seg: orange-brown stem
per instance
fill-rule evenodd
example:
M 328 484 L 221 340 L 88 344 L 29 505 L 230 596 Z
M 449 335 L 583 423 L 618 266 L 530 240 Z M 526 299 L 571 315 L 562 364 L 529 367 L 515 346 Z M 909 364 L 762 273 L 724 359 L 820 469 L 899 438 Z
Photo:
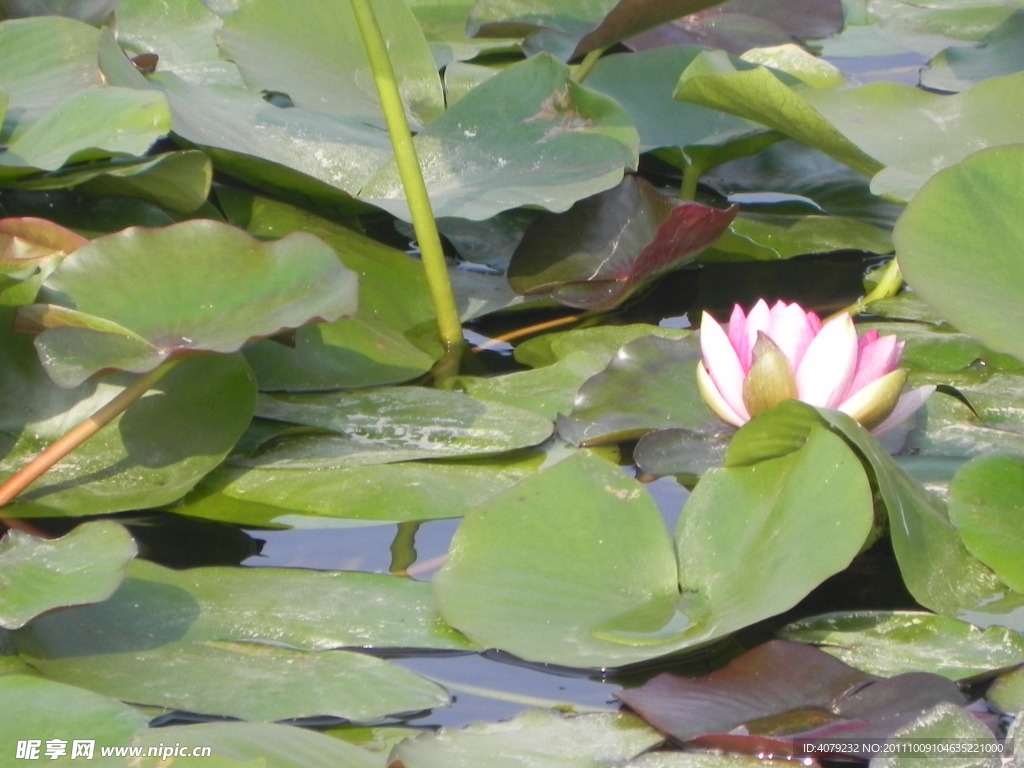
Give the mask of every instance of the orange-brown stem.
M 58 462 L 112 421 L 148 391 L 176 365 L 178 361 L 168 361 L 138 378 L 90 417 L 73 428 L 29 462 L 0 486 L 0 508 L 8 504 Z

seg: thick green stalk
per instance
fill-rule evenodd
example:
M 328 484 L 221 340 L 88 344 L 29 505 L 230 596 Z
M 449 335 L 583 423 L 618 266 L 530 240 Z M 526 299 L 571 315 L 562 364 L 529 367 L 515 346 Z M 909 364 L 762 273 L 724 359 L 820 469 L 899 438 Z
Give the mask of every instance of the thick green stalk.
M 571 79 L 577 83 L 582 83 L 590 73 L 605 52 L 606 48 L 599 48 L 591 51 L 586 54 L 580 64 L 575 67 L 571 75 Z
M 904 281 L 897 259 L 893 258 L 886 266 L 879 280 L 871 291 L 865 296 L 839 312 L 847 312 L 852 316 L 856 316 L 862 313 L 871 302 L 895 296 L 903 286 Z
M 0 486 L 0 507 L 9 503 L 47 471 L 126 410 L 129 406 L 140 398 L 177 365 L 178 360 L 166 362 L 138 378 L 90 417 L 70 430 L 23 467 Z
M 400 176 L 412 217 L 414 230 L 420 249 L 442 341 L 450 350 L 463 344 L 462 328 L 449 277 L 443 251 L 420 166 L 400 95 L 395 74 L 388 55 L 385 41 L 369 0 L 350 0 L 371 68 L 389 132 Z

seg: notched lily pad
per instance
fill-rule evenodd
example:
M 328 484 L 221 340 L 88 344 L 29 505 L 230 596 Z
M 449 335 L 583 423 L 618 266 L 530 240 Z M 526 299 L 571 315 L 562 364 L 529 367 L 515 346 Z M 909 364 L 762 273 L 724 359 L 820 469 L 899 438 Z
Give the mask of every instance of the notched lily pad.
M 19 309 L 18 319 L 24 329 L 42 330 L 35 343 L 48 374 L 61 386 L 75 386 L 100 371 L 113 368 L 142 373 L 173 357 L 204 352 L 231 353 L 251 341 L 316 320 L 332 321 L 355 310 L 356 276 L 342 266 L 334 251 L 316 237 L 297 232 L 275 242 L 261 243 L 240 230 L 214 221 L 193 220 L 161 229 L 132 228 L 96 240 L 76 251 L 75 258 L 62 263 L 46 281 L 40 297 L 47 302 Z
M 628 175 L 618 186 L 576 203 L 566 213 L 541 215 L 528 228 L 510 263 L 509 282 L 516 291 L 523 294 L 550 293 L 553 298 L 570 306 L 594 310 L 607 310 L 619 305 L 640 287 L 658 276 L 687 262 L 721 235 L 736 216 L 738 207 L 721 210 L 690 201 L 682 201 L 664 196 L 646 181 Z
M 57 540 L 42 540 L 16 530 L 10 531 L 0 543 L 0 626 L 10 630 L 19 628 L 38 615 L 55 608 L 101 601 L 110 596 L 121 582 L 128 564 L 136 555 L 136 544 L 124 528 L 111 521 L 97 521 L 84 524 Z

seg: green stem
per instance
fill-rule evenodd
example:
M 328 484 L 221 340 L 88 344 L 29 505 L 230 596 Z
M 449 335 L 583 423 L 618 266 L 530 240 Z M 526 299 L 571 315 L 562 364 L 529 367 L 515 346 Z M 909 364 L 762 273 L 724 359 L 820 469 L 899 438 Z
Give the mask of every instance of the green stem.
M 369 0 L 350 0 L 373 74 L 411 216 L 422 259 L 442 341 L 449 349 L 463 346 L 461 323 L 449 277 L 440 237 L 438 233 L 427 191 L 400 95 L 396 77 L 388 55 L 385 41 Z
M 871 302 L 895 296 L 903 286 L 903 276 L 897 261 L 894 257 L 886 266 L 879 280 L 873 289 L 865 296 L 842 311 L 847 312 L 852 316 L 856 316 L 863 312 Z
M 431 676 L 432 680 L 447 689 L 465 694 L 536 708 L 569 710 L 577 712 L 611 712 L 616 710 L 610 707 L 597 707 L 526 695 L 465 683 L 450 681 Z
M 407 570 L 417 559 L 417 554 L 415 546 L 415 538 L 420 526 L 420 522 L 405 522 L 398 524 L 396 534 L 390 548 L 391 559 L 390 570 L 391 574 L 402 575 L 406 574 Z
M 703 169 L 691 162 L 688 161 L 683 171 L 679 194 L 681 200 L 691 201 L 695 200 L 698 186 L 699 180 L 703 174 Z
M 571 75 L 571 79 L 577 83 L 582 83 L 590 73 L 607 48 L 603 47 L 589 51 L 577 67 L 575 67 Z
M 139 377 L 93 415 L 70 430 L 23 467 L 0 486 L 0 508 L 9 503 L 47 471 L 126 410 L 130 405 L 139 399 L 180 362 L 173 360 L 164 363 L 151 371 Z

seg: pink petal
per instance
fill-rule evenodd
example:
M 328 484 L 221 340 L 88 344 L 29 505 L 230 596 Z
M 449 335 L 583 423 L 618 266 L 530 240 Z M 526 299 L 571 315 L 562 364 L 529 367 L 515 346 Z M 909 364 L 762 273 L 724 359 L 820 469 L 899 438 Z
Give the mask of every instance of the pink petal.
M 907 419 L 923 405 L 935 390 L 936 386 L 923 386 L 904 393 L 893 410 L 887 418 L 871 430 L 872 434 L 880 435 L 894 428 Z
M 746 327 L 747 319 L 741 305 L 735 304 L 731 313 L 727 331 L 729 339 L 741 363 L 746 371 L 750 363 L 750 349 L 746 341 Z
M 857 334 L 851 317 L 845 313 L 826 322 L 809 345 L 797 370 L 797 383 L 801 401 L 820 407 L 835 408 L 842 400 L 856 371 L 858 346 Z
M 697 366 L 698 387 L 702 397 L 716 415 L 728 424 L 738 427 L 743 425 L 748 419 L 742 417 L 733 410 L 722 396 L 706 370 L 704 365 L 701 361 Z
M 902 357 L 903 343 L 899 341 L 897 337 L 891 335 L 879 337 L 876 330 L 862 336 L 859 342 L 859 351 L 858 362 L 855 374 L 845 397 L 850 397 L 875 380 L 887 375 L 898 367 Z
M 743 383 L 745 372 L 736 351 L 722 327 L 706 311 L 702 315 L 700 335 L 701 348 L 703 357 L 702 365 L 718 393 L 728 405 L 731 411 L 745 422 L 750 417 L 743 403 Z
M 780 301 L 772 309 L 773 322 L 770 337 L 791 363 L 795 371 L 807 349 L 820 327 L 820 322 L 816 323 L 817 315 L 807 312 L 796 303 L 787 305 Z
M 745 373 L 749 371 L 752 361 L 752 351 L 757 339 L 758 333 L 763 332 L 770 335 L 771 323 L 771 313 L 766 302 L 761 298 L 751 309 L 747 315 L 741 334 L 742 347 L 738 346 L 736 348 Z

